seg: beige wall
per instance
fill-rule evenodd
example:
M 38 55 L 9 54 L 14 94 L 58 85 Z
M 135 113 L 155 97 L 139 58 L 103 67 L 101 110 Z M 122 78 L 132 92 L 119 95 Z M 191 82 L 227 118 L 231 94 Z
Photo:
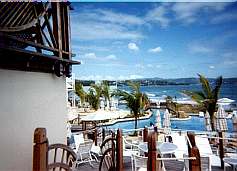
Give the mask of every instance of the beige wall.
M 0 171 L 32 171 L 32 162 L 33 132 L 36 127 L 46 127 L 50 143 L 66 143 L 66 117 L 65 78 L 59 78 L 52 74 L 6 70 L 0 69 Z

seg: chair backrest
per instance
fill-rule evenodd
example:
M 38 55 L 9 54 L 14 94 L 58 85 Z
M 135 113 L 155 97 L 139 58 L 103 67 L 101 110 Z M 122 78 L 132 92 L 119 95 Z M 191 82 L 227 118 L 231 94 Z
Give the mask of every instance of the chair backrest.
M 132 159 L 133 163 L 132 163 L 135 170 L 136 171 L 138 169 L 144 168 L 147 169 L 147 162 L 148 158 L 146 157 L 140 156 L 133 154 L 132 155 Z
M 171 134 L 173 141 L 173 142 L 176 146 L 177 145 L 178 148 L 175 152 L 175 156 L 179 158 L 182 158 L 184 154 L 188 154 L 188 150 L 187 141 L 186 137 L 183 135 L 181 135 L 177 133 L 173 133 Z
M 85 153 L 90 152 L 91 148 L 92 148 L 93 142 L 92 140 L 88 140 L 88 141 L 83 142 L 85 143 L 80 143 L 79 145 L 78 152 L 81 153 Z
M 203 156 L 207 156 L 213 154 L 209 141 L 207 137 L 195 136 L 195 141 L 198 148 L 200 152 L 200 155 Z
M 73 167 L 76 167 L 73 164 L 76 159 L 76 155 L 74 151 L 69 147 L 63 144 L 53 144 L 48 146 L 48 170 L 59 171 L 71 171 Z
M 73 135 L 76 149 L 76 151 L 78 151 L 79 145 L 85 142 L 83 134 L 75 134 Z

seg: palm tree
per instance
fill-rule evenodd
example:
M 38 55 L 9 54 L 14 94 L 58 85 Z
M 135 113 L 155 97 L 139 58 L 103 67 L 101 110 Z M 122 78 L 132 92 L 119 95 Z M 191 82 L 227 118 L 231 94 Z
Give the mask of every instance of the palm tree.
M 216 79 L 215 86 L 214 88 L 211 87 L 209 82 L 208 79 L 203 76 L 199 74 L 198 74 L 200 82 L 202 86 L 202 91 L 183 91 L 183 93 L 189 96 L 198 103 L 204 106 L 205 108 L 209 113 L 211 121 L 211 126 L 213 131 L 214 129 L 214 114 L 216 110 L 216 107 L 219 94 L 222 83 L 222 76 L 221 76 Z
M 96 84 L 92 84 L 89 90 L 88 97 L 89 104 L 91 105 L 93 109 L 98 110 L 100 103 L 100 98 L 102 94 L 102 90 L 101 85 Z
M 128 84 L 131 89 L 131 93 L 121 90 L 117 90 L 117 93 L 116 91 L 115 95 L 120 97 L 120 100 L 125 100 L 127 103 L 127 107 L 130 108 L 130 109 L 134 116 L 135 122 L 135 129 L 137 129 L 137 120 L 140 114 L 144 111 L 145 107 L 148 102 L 148 98 L 146 94 L 141 92 L 140 89 L 140 83 L 130 82 Z
M 76 94 L 80 97 L 81 103 L 81 105 L 85 105 L 84 104 L 86 100 L 87 93 L 84 91 L 83 86 L 81 83 L 77 83 L 76 81 L 75 88 Z
M 108 84 L 108 81 L 104 80 L 101 85 L 102 91 L 102 95 L 104 96 L 106 103 L 107 108 L 109 105 L 109 109 L 111 107 L 110 103 L 111 105 L 111 99 L 110 88 Z M 108 100 L 109 104 L 107 102 Z

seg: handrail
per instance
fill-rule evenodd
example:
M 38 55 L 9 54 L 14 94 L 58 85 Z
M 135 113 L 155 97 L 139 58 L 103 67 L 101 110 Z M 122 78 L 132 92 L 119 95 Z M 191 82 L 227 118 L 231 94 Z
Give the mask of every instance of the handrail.
M 169 158 L 165 158 L 167 157 L 161 158 L 157 157 L 156 160 L 161 161 L 165 161 L 180 160 L 195 160 L 198 158 L 194 157 L 183 157 Z M 148 157 L 136 155 L 135 154 L 131 154 L 134 156 L 145 159 L 148 159 Z
M 217 140 L 221 139 L 226 140 L 236 141 L 237 143 L 237 139 L 233 138 L 217 137 L 211 136 L 206 136 L 204 137 L 200 135 L 196 135 L 196 136 L 205 138 L 214 139 L 219 139 Z
M 192 147 L 192 145 L 190 141 L 188 136 L 186 136 L 188 143 L 188 144 L 190 147 L 191 149 Z

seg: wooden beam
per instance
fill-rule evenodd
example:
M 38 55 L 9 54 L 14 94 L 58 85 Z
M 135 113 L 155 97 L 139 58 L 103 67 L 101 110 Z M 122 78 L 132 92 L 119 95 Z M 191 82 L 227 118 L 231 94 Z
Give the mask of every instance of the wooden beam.
M 14 40 L 19 42 L 24 43 L 30 46 L 35 47 L 41 48 L 45 50 L 54 52 L 58 52 L 58 49 L 53 48 L 45 46 L 40 44 L 25 40 L 23 40 L 14 36 L 8 35 L 1 35 L 3 36 L 7 37 L 6 38 Z M 69 54 L 69 52 L 62 51 L 62 53 Z
M 9 9 L 11 9 L 4 18 L 1 22 L 4 26 L 6 26 L 8 25 L 4 22 L 8 22 L 7 23 L 13 19 L 14 19 L 14 17 L 19 9 L 23 6 L 22 5 L 21 3 L 13 3 L 12 6 L 13 7 Z
M 62 6 L 62 4 L 58 2 L 56 2 L 57 11 L 57 15 L 58 29 L 58 44 L 59 54 L 59 58 L 62 58 L 62 54 L 61 51 L 63 50 L 62 47 L 62 40 L 63 42 L 62 35 L 62 26 L 61 13 L 60 6 Z
M 58 58 L 57 56 L 53 56 L 44 54 L 37 52 L 33 52 L 28 50 L 24 50 L 19 48 L 5 47 L 3 48 L 6 50 L 8 50 L 12 52 L 15 51 L 17 53 L 22 53 L 27 55 L 36 56 L 42 57 L 45 58 L 56 61 L 60 61 L 64 63 L 76 64 L 80 64 L 81 63 L 77 61 L 67 60 L 69 59 Z M 1 46 L 0 48 L 1 50 Z
M 52 2 L 51 4 L 52 8 L 52 16 L 53 30 L 53 34 L 55 38 L 56 42 L 56 46 L 57 45 L 56 47 L 58 48 L 58 24 L 57 19 L 58 21 L 57 16 L 57 6 L 56 2 Z
M 57 44 L 53 33 L 52 28 L 49 22 L 49 18 L 46 14 L 45 17 L 44 16 L 45 20 L 45 21 L 48 31 L 49 35 L 53 44 L 53 47 L 56 48 L 57 48 Z
M 14 15 L 10 18 L 6 24 L 7 25 L 12 26 L 13 25 L 13 21 L 18 21 L 19 17 L 21 17 L 24 12 L 25 14 L 25 11 L 29 5 L 29 1 L 28 3 L 22 3 L 25 5 L 21 5 L 15 12 Z M 20 11 L 19 13 L 17 12 Z
M 32 8 L 32 3 L 30 2 L 28 2 L 28 4 L 27 8 L 24 12 L 21 18 L 18 20 L 16 24 L 20 25 L 24 24 L 22 25 L 26 24 L 22 21 L 25 21 L 27 15 L 28 17 L 29 13 L 29 12 Z M 14 23 L 11 23 L 11 26 L 14 26 Z
M 66 32 L 67 42 L 66 51 L 69 52 L 71 52 L 71 24 L 69 10 L 70 10 L 70 6 L 68 4 L 66 7 L 66 18 L 65 16 L 66 20 L 65 22 L 66 28 Z M 73 54 L 69 53 L 68 58 L 68 59 L 72 59 L 72 55 Z

